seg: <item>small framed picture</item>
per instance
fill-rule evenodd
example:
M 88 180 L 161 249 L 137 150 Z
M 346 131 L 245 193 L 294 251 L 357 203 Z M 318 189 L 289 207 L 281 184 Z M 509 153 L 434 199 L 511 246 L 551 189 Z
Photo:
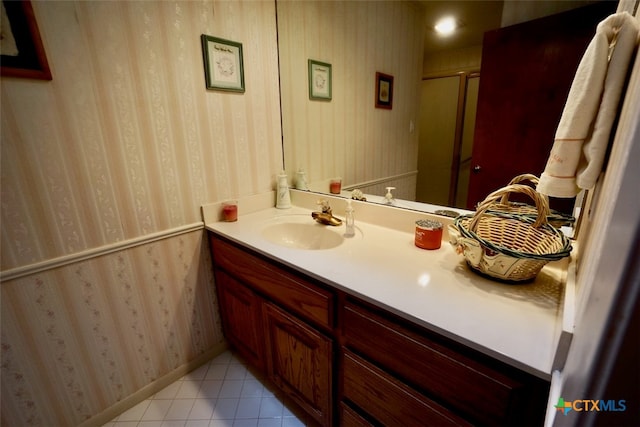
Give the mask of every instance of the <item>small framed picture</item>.
M 332 68 L 331 64 L 321 62 L 309 59 L 308 62 L 309 86 L 309 99 L 314 100 L 323 100 L 327 101 L 332 99 Z
M 375 101 L 375 107 L 385 109 L 392 109 L 393 93 L 393 85 L 394 77 L 390 75 L 384 74 L 376 71 Z
M 202 34 L 201 35 L 205 73 L 206 88 L 226 91 L 245 92 L 245 87 L 243 65 L 243 51 L 241 43 L 235 42 L 214 37 Z
M 0 10 L 0 17 L 2 24 L 0 50 L 1 54 L 0 63 L 0 75 L 5 76 L 44 80 L 52 80 L 52 76 L 32 6 L 31 1 L 25 0 L 23 1 L 3 1 Z

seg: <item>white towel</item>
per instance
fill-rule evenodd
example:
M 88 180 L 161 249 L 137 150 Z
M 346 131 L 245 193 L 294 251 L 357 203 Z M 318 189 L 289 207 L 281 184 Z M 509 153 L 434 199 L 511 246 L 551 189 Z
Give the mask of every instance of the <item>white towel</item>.
M 575 197 L 581 189 L 593 188 L 602 168 L 610 137 L 612 126 L 616 116 L 630 61 L 637 45 L 640 26 L 638 20 L 625 11 L 609 16 L 597 26 L 596 34 L 588 46 L 576 72 L 559 125 L 556 131 L 554 143 L 544 171 L 537 186 L 538 191 L 549 196 L 568 198 Z

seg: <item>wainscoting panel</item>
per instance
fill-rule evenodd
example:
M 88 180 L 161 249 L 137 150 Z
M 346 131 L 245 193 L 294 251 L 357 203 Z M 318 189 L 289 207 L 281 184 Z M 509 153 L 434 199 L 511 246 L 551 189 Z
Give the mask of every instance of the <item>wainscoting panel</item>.
M 5 282 L 0 286 L 2 302 L 2 425 L 77 425 L 221 344 L 223 340 L 216 302 L 209 250 L 205 232 L 201 229 L 176 236 L 51 269 Z

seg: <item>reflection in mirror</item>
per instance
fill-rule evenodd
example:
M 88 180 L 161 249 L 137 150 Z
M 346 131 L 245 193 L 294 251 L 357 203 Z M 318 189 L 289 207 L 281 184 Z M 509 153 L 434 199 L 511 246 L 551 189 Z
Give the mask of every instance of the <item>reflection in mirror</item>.
M 341 177 L 343 191 L 359 188 L 367 194 L 383 196 L 385 187 L 394 186 L 396 198 L 415 200 L 418 134 L 416 130 L 423 51 L 424 13 L 417 2 L 370 1 L 277 1 L 277 10 L 285 166 L 291 178 L 301 167 L 306 173 L 309 189 L 328 193 L 331 178 Z M 332 100 L 310 100 L 307 64 L 309 59 L 332 64 Z M 392 109 L 375 108 L 375 85 L 376 71 L 394 76 Z
M 465 207 L 468 176 L 472 166 L 469 161 L 473 136 L 474 109 L 459 105 L 477 96 L 483 33 L 488 29 L 509 25 L 584 5 L 587 1 L 562 2 L 478 1 L 311 1 L 277 0 L 276 4 L 279 46 L 284 163 L 293 186 L 298 170 L 304 171 L 309 190 L 329 193 L 329 180 L 341 177 L 343 195 L 350 196 L 352 189 L 361 189 L 371 202 L 386 203 L 386 187 L 393 187 L 395 206 L 409 207 L 415 200 L 440 205 Z M 329 101 L 309 98 L 308 59 L 332 65 L 332 96 Z M 428 126 L 421 117 L 441 125 L 439 117 L 448 101 L 453 112 L 453 140 L 441 151 L 429 136 Z M 462 32 L 450 39 L 438 39 L 430 27 L 439 15 L 456 9 L 461 13 Z M 392 109 L 376 108 L 376 72 L 394 76 Z M 424 88 L 443 78 L 452 78 L 454 92 L 437 94 Z M 423 140 L 432 141 L 427 149 L 422 147 Z M 421 108 L 429 103 L 430 112 Z M 477 6 L 469 12 L 468 5 Z M 507 184 L 499 182 L 496 188 Z

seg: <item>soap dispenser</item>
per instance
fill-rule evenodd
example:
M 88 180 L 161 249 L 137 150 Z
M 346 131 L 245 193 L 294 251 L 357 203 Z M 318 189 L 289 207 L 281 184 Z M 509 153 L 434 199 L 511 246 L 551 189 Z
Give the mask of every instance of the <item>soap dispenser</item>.
M 395 190 L 395 187 L 386 187 L 386 190 L 387 192 L 385 196 L 385 203 L 388 204 L 393 204 L 394 202 L 394 197 L 392 193 L 392 190 Z
M 308 190 L 307 183 L 306 172 L 301 168 L 297 170 L 296 181 L 296 189 L 301 190 Z
M 345 230 L 344 237 L 352 237 L 355 235 L 354 218 L 354 213 L 353 215 L 354 210 L 351 203 L 351 199 L 347 199 L 347 205 L 345 211 L 345 226 L 346 226 Z
M 289 188 L 287 180 L 287 176 L 284 170 L 277 176 L 276 204 L 276 208 L 281 209 L 286 209 L 291 207 L 291 204 Z

